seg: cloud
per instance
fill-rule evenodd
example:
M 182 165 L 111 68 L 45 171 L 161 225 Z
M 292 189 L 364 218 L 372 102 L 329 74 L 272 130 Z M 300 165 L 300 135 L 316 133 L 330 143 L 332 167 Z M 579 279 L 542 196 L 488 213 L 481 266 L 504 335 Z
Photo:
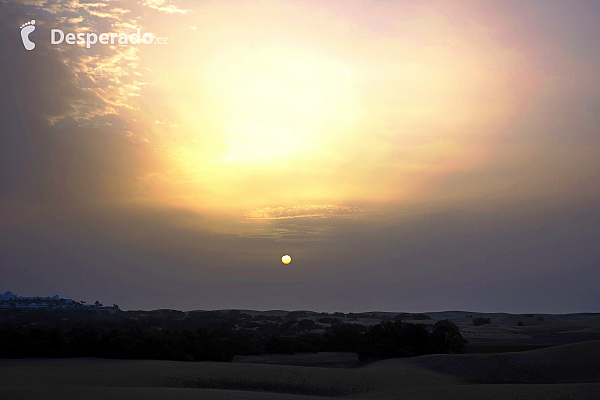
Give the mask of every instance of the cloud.
M 48 3 L 48 0 L 17 0 L 14 2 L 19 3 L 28 6 L 42 6 L 47 3 Z
M 143 135 L 136 134 L 130 131 L 125 131 L 125 136 L 129 139 L 134 143 L 149 143 L 149 140 L 142 136 Z
M 89 121 L 96 117 L 117 114 L 123 109 L 135 109 L 133 99 L 138 96 L 141 89 L 146 84 L 138 67 L 140 49 L 132 45 L 106 45 L 94 52 L 75 45 L 49 45 L 46 41 L 38 40 L 36 50 L 28 54 L 28 58 L 40 58 L 37 62 L 27 62 L 25 71 L 20 71 L 21 75 L 28 74 L 35 80 L 46 79 L 45 74 L 60 71 L 61 81 L 56 81 L 56 90 L 51 90 L 46 93 L 61 92 L 61 96 L 56 96 L 51 102 L 41 98 L 39 94 L 25 103 L 38 105 L 37 115 L 42 116 L 52 125 L 64 120 Z M 36 17 L 38 24 L 33 37 L 39 38 L 50 35 L 50 29 L 60 29 L 64 32 L 73 32 L 74 26 L 77 33 L 93 31 L 102 32 L 130 33 L 135 29 L 139 28 L 134 17 L 124 21 L 123 16 L 131 11 L 125 7 L 135 5 L 127 1 L 86 3 L 78 0 L 72 0 L 67 2 L 54 2 L 46 7 L 34 7 L 28 10 L 29 14 Z M 15 6 L 11 13 L 16 16 L 21 10 Z M 15 52 L 15 57 L 22 58 L 24 54 Z M 47 86 L 45 82 L 38 82 L 37 86 Z
M 341 231 L 340 229 L 331 225 L 301 224 L 287 223 L 283 222 L 276 225 L 265 228 L 254 228 L 250 231 L 239 235 L 240 237 L 249 238 L 258 238 L 267 239 L 289 243 L 302 243 L 319 241 L 323 241 L 329 238 L 335 234 L 339 234 Z
M 302 206 L 280 207 L 273 208 L 269 207 L 254 210 L 245 213 L 245 217 L 249 219 L 282 219 L 305 218 L 354 218 L 359 214 L 366 212 L 359 207 L 327 204 L 328 205 L 310 205 Z
M 143 4 L 148 7 L 156 10 L 170 14 L 185 14 L 191 11 L 190 10 L 182 9 L 172 4 L 165 5 L 165 0 L 146 0 Z
M 136 108 L 132 101 L 144 85 L 139 76 L 132 75 L 139 58 L 137 51 L 133 46 L 106 47 L 101 55 L 76 46 L 52 46 L 39 38 L 49 35 L 49 27 L 65 27 L 57 20 L 63 15 L 39 15 L 34 8 L 27 10 L 39 23 L 31 38 L 37 43 L 34 51 L 24 52 L 15 28 L 22 17 L 23 10 L 13 4 L 0 3 L 0 34 L 8 40 L 0 40 L 1 79 L 0 84 L 0 115 L 3 125 L 3 133 L 0 137 L 0 199 L 13 198 L 26 202 L 38 202 L 46 204 L 81 204 L 118 198 L 123 199 L 133 188 L 131 184 L 140 166 L 126 161 L 147 157 L 146 150 L 140 144 L 148 143 L 148 139 L 129 126 L 123 117 L 124 111 Z M 88 18 L 71 22 L 82 24 L 92 24 Z M 66 3 L 72 6 L 78 2 Z

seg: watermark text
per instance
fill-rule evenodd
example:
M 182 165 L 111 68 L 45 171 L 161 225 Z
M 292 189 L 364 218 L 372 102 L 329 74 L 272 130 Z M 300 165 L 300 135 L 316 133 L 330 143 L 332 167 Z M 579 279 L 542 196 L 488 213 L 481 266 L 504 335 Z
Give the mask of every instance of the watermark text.
M 84 45 L 88 48 L 96 44 L 110 45 L 119 44 L 160 44 L 158 45 L 168 44 L 168 37 L 159 37 L 155 38 L 152 33 L 144 33 L 142 36 L 138 28 L 136 33 L 128 35 L 125 33 L 102 33 L 98 34 L 94 33 L 74 33 L 72 32 L 66 33 L 59 29 L 51 29 L 51 44 L 54 45 L 64 43 L 71 45 L 77 44 Z

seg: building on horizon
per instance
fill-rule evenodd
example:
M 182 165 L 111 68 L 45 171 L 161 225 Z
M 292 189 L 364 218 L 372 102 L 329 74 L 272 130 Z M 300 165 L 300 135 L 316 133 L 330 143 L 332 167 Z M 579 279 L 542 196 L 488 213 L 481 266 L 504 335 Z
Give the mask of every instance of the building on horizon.
M 57 295 L 42 297 L 39 296 L 25 297 L 18 296 L 7 290 L 4 294 L 0 294 L 0 308 L 12 308 L 11 304 L 14 304 L 14 307 L 19 308 L 47 308 L 50 306 L 49 301 L 56 303 L 60 302 L 62 305 L 75 304 L 75 302 L 71 299 L 64 299 Z
M 17 297 L 18 296 L 14 295 L 11 291 L 6 291 L 4 294 L 0 294 L 0 301 L 4 301 L 13 299 Z

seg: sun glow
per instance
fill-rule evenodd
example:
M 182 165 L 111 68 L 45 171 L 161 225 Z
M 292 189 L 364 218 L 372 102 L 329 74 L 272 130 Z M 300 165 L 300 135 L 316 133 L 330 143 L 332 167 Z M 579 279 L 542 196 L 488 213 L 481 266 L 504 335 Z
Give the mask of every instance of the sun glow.
M 164 148 L 171 156 L 170 176 L 161 175 L 161 185 L 155 185 L 156 195 L 163 199 L 176 198 L 175 203 L 205 210 L 228 209 L 234 208 L 246 211 L 250 207 L 296 205 L 298 201 L 317 201 L 330 191 L 312 185 L 301 193 L 278 190 L 284 178 L 331 162 L 340 143 L 355 133 L 362 111 L 356 81 L 347 79 L 345 63 L 307 50 L 268 46 L 249 49 L 232 45 L 213 57 L 200 59 L 193 69 L 184 66 L 178 73 L 164 74 L 159 84 L 165 91 L 180 94 L 168 101 L 177 125 L 176 131 L 164 142 Z M 262 177 L 255 185 L 246 185 L 257 177 Z M 265 204 L 266 192 L 271 203 Z
M 295 83 L 291 84 L 280 80 L 270 80 L 264 81 L 258 80 L 249 82 L 245 87 L 240 88 L 240 97 L 234 101 L 231 110 L 231 116 L 226 126 L 226 141 L 235 144 L 234 149 L 227 149 L 232 156 L 231 161 L 246 163 L 275 161 L 284 157 L 289 157 L 310 150 L 314 147 L 318 136 L 320 125 L 324 119 L 322 99 L 324 90 L 317 86 L 312 87 Z
M 465 55 L 443 45 L 461 36 L 455 27 L 433 17 L 425 28 L 421 23 L 408 25 L 419 40 L 400 32 L 396 35 L 350 34 L 355 25 L 328 25 L 314 22 L 315 14 L 306 10 L 306 25 L 265 26 L 264 21 L 285 21 L 284 13 L 274 19 L 268 10 L 251 6 L 255 15 L 228 8 L 226 20 L 210 20 L 196 37 L 198 49 L 192 53 L 186 44 L 176 51 L 177 41 L 173 42 L 171 59 L 153 58 L 152 71 L 159 71 L 145 98 L 162 115 L 150 116 L 149 121 L 170 121 L 151 126 L 147 145 L 160 155 L 162 164 L 140 179 L 140 185 L 159 201 L 209 214 L 245 215 L 248 211 L 270 207 L 290 207 L 320 204 L 398 203 L 439 195 L 429 189 L 440 176 L 457 171 L 472 170 L 485 163 L 488 152 L 484 146 L 469 145 L 469 137 L 481 138 L 495 119 L 510 117 L 510 109 L 515 103 L 503 76 L 511 76 L 512 61 L 504 75 L 486 69 L 486 65 L 498 66 L 494 53 L 482 60 L 476 48 Z M 323 35 L 314 33 L 324 25 L 340 34 Z M 489 42 L 480 44 L 489 53 Z
M 226 116 L 222 122 L 223 138 L 227 144 L 226 162 L 253 163 L 268 163 L 315 150 L 323 138 L 335 133 L 337 127 L 344 125 L 348 111 L 357 112 L 358 105 L 354 88 L 342 79 L 341 67 L 331 60 L 311 54 L 280 49 L 265 49 L 254 55 L 248 55 L 244 64 L 222 79 L 221 93 L 219 97 L 225 99 Z

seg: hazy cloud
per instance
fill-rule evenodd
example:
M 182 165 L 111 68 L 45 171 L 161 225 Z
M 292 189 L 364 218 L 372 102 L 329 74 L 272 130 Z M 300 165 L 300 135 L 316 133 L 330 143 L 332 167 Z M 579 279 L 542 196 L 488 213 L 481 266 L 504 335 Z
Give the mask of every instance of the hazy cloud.
M 145 0 L 143 4 L 148 7 L 156 10 L 170 14 L 185 14 L 191 11 L 190 10 L 182 9 L 172 4 L 166 4 L 166 0 Z
M 364 213 L 364 210 L 358 207 L 350 206 L 342 206 L 329 204 L 327 205 L 311 205 L 303 206 L 281 207 L 272 208 L 270 207 L 250 211 L 245 214 L 246 218 L 253 219 L 280 219 L 303 218 L 351 218 L 355 217 L 359 214 Z

